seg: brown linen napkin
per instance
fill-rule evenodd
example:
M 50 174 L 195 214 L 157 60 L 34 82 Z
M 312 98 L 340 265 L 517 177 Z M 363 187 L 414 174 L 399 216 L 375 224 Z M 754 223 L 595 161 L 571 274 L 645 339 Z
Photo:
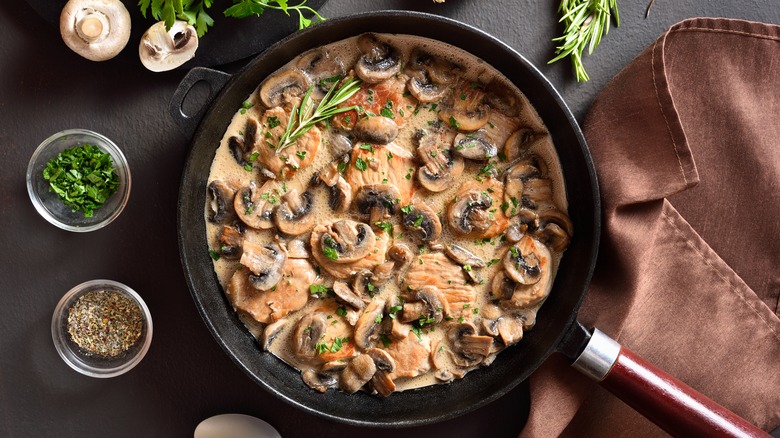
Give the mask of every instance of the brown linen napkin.
M 614 78 L 596 99 L 583 127 L 596 164 L 604 208 L 602 245 L 592 284 L 578 318 L 586 325 L 598 328 L 674 376 L 767 431 L 780 425 L 780 26 L 735 20 L 698 18 L 677 23 Z M 612 395 L 572 369 L 561 355 L 552 356 L 531 378 L 532 412 L 521 436 L 664 436 L 662 431 Z

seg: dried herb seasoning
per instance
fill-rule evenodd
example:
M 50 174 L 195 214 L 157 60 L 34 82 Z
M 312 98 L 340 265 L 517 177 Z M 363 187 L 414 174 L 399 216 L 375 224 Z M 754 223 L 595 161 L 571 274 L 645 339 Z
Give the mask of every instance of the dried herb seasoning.
M 69 309 L 67 327 L 72 340 L 87 354 L 105 357 L 115 357 L 128 350 L 137 343 L 141 336 L 144 324 L 141 309 L 134 300 L 118 292 L 101 290 L 89 292 L 79 298 Z

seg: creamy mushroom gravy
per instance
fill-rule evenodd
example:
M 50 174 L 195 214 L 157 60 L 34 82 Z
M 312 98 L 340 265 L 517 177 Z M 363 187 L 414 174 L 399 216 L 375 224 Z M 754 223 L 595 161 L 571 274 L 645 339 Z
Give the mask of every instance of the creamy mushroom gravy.
M 522 93 L 488 64 L 462 50 L 437 41 L 406 35 L 366 34 L 318 48 L 299 56 L 260 84 L 235 115 L 216 152 L 209 177 L 205 219 L 214 268 L 226 296 L 261 346 L 302 372 L 303 381 L 321 393 L 334 386 L 351 393 L 362 388 L 386 396 L 396 391 L 451 381 L 480 366 L 489 365 L 501 350 L 518 342 L 535 323 L 536 314 L 550 290 L 560 258 L 572 233 L 562 175 L 553 143 L 543 123 Z M 318 125 L 285 150 L 275 149 L 290 112 L 310 85 L 319 100 L 328 87 L 338 86 L 344 76 L 363 79 L 359 91 L 342 106 L 359 105 L 359 110 L 341 113 Z

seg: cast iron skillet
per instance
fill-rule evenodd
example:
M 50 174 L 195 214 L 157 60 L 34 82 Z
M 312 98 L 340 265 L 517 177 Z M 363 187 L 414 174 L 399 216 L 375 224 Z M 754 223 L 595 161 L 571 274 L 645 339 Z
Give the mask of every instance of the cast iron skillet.
M 439 16 L 407 11 L 389 11 L 360 14 L 331 20 L 295 34 L 270 47 L 233 77 L 214 70 L 195 67 L 183 80 L 171 101 L 170 114 L 189 135 L 195 133 L 181 182 L 178 213 L 179 245 L 183 266 L 193 298 L 208 328 L 233 361 L 261 386 L 291 404 L 319 416 L 354 425 L 385 427 L 419 426 L 457 417 L 499 398 L 527 378 L 552 353 L 561 352 L 574 361 L 575 366 L 603 383 L 636 408 L 645 408 L 645 414 L 672 433 L 731 431 L 721 423 L 736 423 L 744 430 L 752 426 L 701 396 L 699 405 L 710 403 L 726 412 L 702 412 L 691 404 L 687 393 L 674 398 L 674 391 L 694 391 L 654 368 L 597 330 L 592 334 L 576 322 L 576 315 L 594 269 L 600 233 L 600 202 L 594 167 L 583 136 L 571 112 L 553 87 L 534 66 L 510 47 L 476 28 Z M 235 111 L 263 79 L 303 51 L 366 32 L 411 34 L 446 42 L 476 55 L 501 72 L 525 94 L 545 122 L 556 146 L 566 182 L 570 216 L 575 226 L 575 234 L 561 262 L 551 294 L 539 312 L 536 325 L 519 344 L 500 353 L 492 365 L 470 372 L 465 378 L 451 383 L 394 394 L 385 399 L 363 393 L 350 395 L 334 390 L 320 395 L 303 384 L 299 373 L 262 349 L 238 319 L 218 283 L 207 250 L 204 213 L 207 179 L 214 153 Z M 191 117 L 182 113 L 182 102 L 195 84 L 203 81 L 211 85 L 213 102 Z

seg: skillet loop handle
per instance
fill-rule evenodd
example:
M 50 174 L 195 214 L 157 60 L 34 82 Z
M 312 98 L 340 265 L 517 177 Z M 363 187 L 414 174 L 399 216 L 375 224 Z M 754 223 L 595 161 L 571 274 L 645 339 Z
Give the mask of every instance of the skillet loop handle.
M 633 352 L 610 338 L 595 328 L 593 335 L 582 353 L 573 364 L 574 367 L 595 380 L 627 404 L 673 436 L 684 437 L 771 437 L 767 433 L 675 378 L 646 361 Z
M 189 137 L 193 136 L 198 125 L 204 114 L 216 96 L 225 85 L 231 77 L 231 75 L 220 71 L 203 67 L 195 67 L 188 72 L 179 84 L 172 97 L 169 104 L 168 112 L 182 132 Z M 187 96 L 194 86 L 201 81 L 207 83 L 209 87 L 209 94 L 206 100 L 194 115 L 189 115 L 185 113 L 182 106 Z

